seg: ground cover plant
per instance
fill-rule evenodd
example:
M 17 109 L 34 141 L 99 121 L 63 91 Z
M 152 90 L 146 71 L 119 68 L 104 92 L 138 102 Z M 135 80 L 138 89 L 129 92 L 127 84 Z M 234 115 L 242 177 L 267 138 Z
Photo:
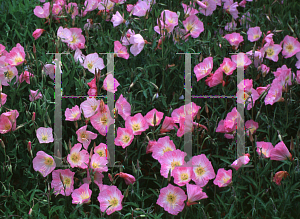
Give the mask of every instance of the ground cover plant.
M 206 0 L 200 1 L 144 0 L 12 0 L 0 2 L 0 165 L 0 218 L 258 218 L 298 218 L 300 214 L 300 169 L 299 165 L 300 139 L 300 31 L 298 25 L 298 1 L 262 0 Z M 55 145 L 59 140 L 54 127 L 59 111 L 62 116 L 61 138 L 62 150 L 60 154 L 55 153 Z M 245 142 L 242 154 L 238 154 L 240 147 L 237 141 L 239 124 L 243 124 Z M 114 153 L 110 153 L 107 133 L 114 129 Z M 55 94 L 55 86 L 61 70 L 61 95 Z M 186 85 L 189 61 L 191 65 L 191 89 Z M 192 135 L 191 154 L 186 153 L 188 135 Z M 109 107 L 109 95 L 114 95 L 113 107 Z M 187 104 L 189 89 L 192 95 L 191 102 Z M 55 54 L 63 53 L 59 61 Z M 239 81 L 240 71 L 244 79 Z M 65 166 L 60 166 L 57 159 Z

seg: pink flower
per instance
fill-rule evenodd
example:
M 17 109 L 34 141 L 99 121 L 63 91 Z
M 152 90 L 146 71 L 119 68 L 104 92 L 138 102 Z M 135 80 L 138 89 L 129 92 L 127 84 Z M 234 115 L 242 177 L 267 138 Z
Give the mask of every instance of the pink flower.
M 84 169 L 88 168 L 89 158 L 89 153 L 85 150 L 81 150 L 82 146 L 79 142 L 72 147 L 72 148 L 69 155 L 68 154 L 67 159 L 70 164 L 72 168 L 77 167 Z
M 185 134 L 189 132 L 192 132 L 194 128 L 193 125 L 193 121 L 191 117 L 189 116 L 185 117 L 180 117 L 179 122 L 180 127 L 179 128 L 177 132 L 177 137 L 181 137 Z
M 255 26 L 257 27 L 249 28 L 247 32 L 248 38 L 249 41 L 252 42 L 258 41 L 262 34 L 262 33 L 259 26 Z
M 59 15 L 60 11 L 61 13 L 62 8 L 59 4 L 55 4 L 54 2 L 52 9 L 52 14 L 55 18 L 56 19 L 58 20 L 61 19 L 56 16 Z
M 72 41 L 73 37 L 72 36 L 72 32 L 67 28 L 63 28 L 61 25 L 58 29 L 57 33 L 57 37 L 59 37 L 60 38 L 62 42 L 68 43 L 68 42 Z
M 128 185 L 132 184 L 136 181 L 135 177 L 131 175 L 126 173 L 121 172 L 117 174 L 116 173 L 116 177 L 118 175 L 125 180 L 126 185 Z
M 223 73 L 223 72 L 221 68 L 218 68 L 215 72 L 215 73 L 208 77 L 205 81 L 206 85 L 210 86 L 208 87 L 213 87 L 221 83 L 223 83 L 224 86 Z
M 160 19 L 157 19 L 157 23 L 158 25 L 154 27 L 154 29 L 157 33 L 162 35 L 163 37 L 166 33 L 171 33 L 174 29 L 174 27 L 178 25 L 178 16 L 176 13 L 169 10 L 163 10 L 161 13 Z
M 232 170 L 230 170 L 226 171 L 224 168 L 220 168 L 217 173 L 215 180 L 212 182 L 216 185 L 220 187 L 225 187 L 229 185 L 231 183 L 232 179 Z
M 45 66 L 44 64 L 43 70 L 45 74 L 45 75 L 49 75 L 49 76 L 53 81 L 55 77 L 55 65 L 51 64 L 46 64 Z
M 268 142 L 264 142 L 262 141 L 260 142 L 256 142 L 257 146 L 257 150 L 256 150 L 258 154 L 265 158 L 270 158 L 270 153 L 273 148 L 274 148 L 272 144 L 273 143 Z
M 203 78 L 210 74 L 213 68 L 213 57 L 208 57 L 204 59 L 203 62 L 202 62 L 198 64 L 194 67 L 194 72 L 196 76 L 197 80 L 197 82 Z
M 239 53 L 239 57 L 238 55 L 232 55 L 231 57 L 232 61 L 236 64 L 237 67 L 242 67 L 247 68 L 252 62 L 248 57 L 247 55 L 243 53 Z
M 298 69 L 297 74 L 296 81 L 299 85 L 300 83 L 300 71 Z
M 100 143 L 99 145 L 94 148 L 94 153 L 100 154 L 98 155 L 101 157 L 107 157 L 107 145 L 103 143 Z
M 32 102 L 39 99 L 42 99 L 43 95 L 42 96 L 41 92 L 38 93 L 39 90 L 33 91 L 34 90 L 30 90 L 29 100 Z
M 146 4 L 148 3 L 145 1 L 138 1 L 134 6 L 132 13 L 134 15 L 140 17 L 145 16 L 148 10 L 149 11 L 150 9 L 150 4 Z
M 146 154 L 152 153 L 153 152 L 152 147 L 157 143 L 154 139 L 153 141 L 149 139 L 148 146 L 147 144 L 146 150 Z
M 195 5 L 194 1 L 192 5 L 191 1 L 189 5 L 187 5 L 183 3 L 181 3 L 182 6 L 184 10 L 184 14 L 186 18 L 187 17 L 191 15 L 195 15 L 199 13 L 199 11 L 195 9 Z
M 68 169 L 57 169 L 59 170 L 54 170 L 52 173 L 52 177 L 51 188 L 55 189 L 54 190 L 54 194 L 56 195 L 60 194 L 66 196 L 70 196 L 71 194 L 74 190 L 74 177 L 75 173 Z
M 77 137 L 78 142 L 82 143 L 84 148 L 87 150 L 88 147 L 92 139 L 96 139 L 97 138 L 97 134 L 94 133 L 89 131 L 86 131 L 87 127 L 87 125 L 82 127 L 76 131 Z
M 23 73 L 22 72 L 19 78 L 19 82 L 22 83 L 25 79 L 26 83 L 30 84 L 30 77 L 34 77 L 35 76 L 31 73 L 25 70 Z
M 127 48 L 124 46 L 118 41 L 114 41 L 114 52 L 117 53 L 118 53 L 117 56 L 118 57 L 126 59 L 130 58 L 129 57 L 129 53 L 127 52 Z
M 287 177 L 288 175 L 289 177 L 289 173 L 286 171 L 278 171 L 275 175 L 273 179 L 273 183 L 274 181 L 277 185 L 281 185 L 281 181 L 282 179 Z
M 196 15 L 192 15 L 187 18 L 187 19 L 182 22 L 184 26 L 186 31 L 190 33 L 185 37 L 187 38 L 189 34 L 190 36 L 194 38 L 198 38 L 199 36 L 204 30 L 203 24 Z
M 152 152 L 152 157 L 157 160 L 159 160 L 160 157 L 164 155 L 164 153 L 168 151 L 172 151 L 176 150 L 176 147 L 172 140 L 171 141 L 169 136 L 164 136 L 166 137 L 159 138 L 157 142 L 156 143 L 152 145 L 151 150 L 153 153 Z
M 133 134 L 136 135 L 141 135 L 143 131 L 147 130 L 149 127 L 148 123 L 147 122 L 144 118 L 141 113 L 137 113 L 139 114 L 135 114 L 133 117 L 129 116 L 126 120 L 125 123 L 125 127 L 133 130 Z
M 122 93 L 119 97 L 119 98 L 116 102 L 116 108 L 117 110 L 119 115 L 125 120 L 131 115 L 131 106 L 123 96 Z
M 36 134 L 39 141 L 39 143 L 49 143 L 54 141 L 52 131 L 54 130 L 50 127 L 48 128 L 41 127 L 36 130 Z
M 234 31 L 235 31 L 237 26 L 237 24 L 233 19 L 233 21 L 226 24 L 224 29 L 227 31 L 231 31 L 229 32 Z
M 245 105 L 245 104 L 249 104 L 247 106 L 247 110 L 249 110 L 254 106 L 255 102 L 259 97 L 260 96 L 257 91 L 253 88 L 251 88 L 251 90 L 247 92 L 246 92 L 243 90 L 239 90 L 236 95 L 237 95 L 237 102 Z
M 238 5 L 239 6 L 237 2 L 232 3 L 234 2 L 231 0 L 226 1 L 228 0 L 226 0 L 224 4 L 223 9 L 225 9 L 227 13 L 231 14 L 234 19 L 237 19 L 238 17 L 238 13 L 239 13 L 237 9 Z
M 101 70 L 105 68 L 104 64 L 103 59 L 99 57 L 97 53 L 94 53 L 87 55 L 84 61 L 83 67 L 87 69 L 93 74 L 95 74 L 95 70 L 96 72 L 99 68 Z
M 204 154 L 200 154 L 202 155 L 194 156 L 193 156 L 191 160 L 188 162 L 193 166 L 193 170 L 194 174 L 192 180 L 198 185 L 202 187 L 206 185 L 210 179 L 216 178 L 215 177 L 215 173 L 211 163 L 208 159 Z
M 236 64 L 233 62 L 232 62 L 230 58 L 224 58 L 223 62 L 220 66 L 220 67 L 226 75 L 232 75 L 233 72 L 236 68 Z
M 90 118 L 91 123 L 94 128 L 102 135 L 105 136 L 109 129 L 110 125 L 111 125 L 114 123 L 114 119 L 110 116 L 110 111 L 106 109 L 108 109 L 107 105 L 105 105 L 106 110 L 102 112 L 100 111 L 99 111 L 94 115 Z
M 261 66 L 261 70 L 263 77 L 267 76 L 265 75 L 269 73 L 270 69 L 269 67 L 263 64 Z
M 172 129 L 173 131 L 175 126 L 178 130 L 178 126 L 174 123 L 174 121 L 172 117 L 169 117 L 165 116 L 163 123 L 160 130 L 160 133 L 163 133 L 170 132 Z
M 132 44 L 132 46 L 130 48 L 130 52 L 135 56 L 137 55 L 143 50 L 145 42 L 143 38 L 140 34 L 136 34 L 132 36 L 131 36 L 129 40 L 130 44 Z
M 258 93 L 260 95 L 267 90 L 267 89 L 270 85 L 271 84 L 267 85 L 267 87 L 257 87 L 256 90 Z
M 250 156 L 249 154 L 245 154 L 245 155 L 240 157 L 231 164 L 231 167 L 235 169 L 236 170 L 237 170 L 243 165 L 245 165 L 250 161 L 249 156 Z
M 181 188 L 168 184 L 168 186 L 161 189 L 160 192 L 159 197 L 156 203 L 157 204 L 164 208 L 164 210 L 173 215 L 176 215 L 183 210 L 184 206 L 184 202 L 187 198 L 187 196 L 183 190 Z
M 272 105 L 276 102 L 277 102 L 281 99 L 282 95 L 282 86 L 278 83 L 272 83 L 271 88 L 270 88 L 268 93 L 265 98 L 264 103 L 265 101 L 265 105 L 269 105 L 268 104 Z
M 33 36 L 35 40 L 37 40 L 45 30 L 43 29 L 37 29 L 33 32 L 32 36 Z
M 77 14 L 78 16 L 78 8 L 77 3 L 71 2 L 69 3 L 67 4 L 69 5 L 65 5 L 66 13 L 70 14 L 71 12 L 71 18 L 74 20 L 76 16 Z
M 40 18 L 48 18 L 50 14 L 50 2 L 46 2 L 48 3 L 44 3 L 43 8 L 40 6 L 36 6 L 34 10 L 33 11 L 36 16 Z
M 160 123 L 163 117 L 164 113 L 157 111 L 155 108 L 153 109 L 146 114 L 145 117 L 144 117 L 147 122 L 150 126 L 158 126 Z M 155 118 L 156 120 L 154 121 L 154 114 L 156 118 Z
M 33 168 L 34 170 L 39 172 L 45 177 L 48 175 L 55 169 L 56 165 L 54 160 L 53 157 L 47 154 L 43 151 L 38 151 L 35 158 L 33 160 Z
M 238 33 L 230 33 L 232 34 L 227 34 L 223 37 L 230 43 L 230 45 L 235 47 L 236 50 L 238 48 L 240 43 L 244 41 L 243 37 Z
M 98 100 L 95 98 L 87 98 L 87 100 L 86 100 L 80 104 L 80 111 L 83 110 L 83 113 L 85 118 L 89 118 L 95 114 L 98 110 L 100 105 L 100 100 Z
M 193 172 L 192 167 L 191 167 L 184 165 L 182 166 L 175 166 L 173 172 L 172 170 L 172 175 L 174 178 L 174 183 L 178 185 L 179 186 L 183 186 L 189 183 L 192 178 L 193 174 Z
M 18 42 L 16 46 L 17 47 L 12 48 L 12 50 L 6 55 L 6 59 L 5 61 L 9 63 L 12 66 L 17 66 L 21 64 L 25 61 L 25 54 L 24 49 Z
M 209 16 L 213 14 L 213 13 L 216 9 L 216 2 L 213 0 L 202 0 L 202 2 L 198 1 L 197 2 L 198 4 L 201 3 L 205 5 L 206 6 L 205 8 L 201 8 L 201 7 L 200 5 L 199 12 L 201 13 L 205 15 L 205 16 Z
M 106 78 L 104 79 L 103 86 L 104 89 L 109 92 L 114 93 L 117 91 L 117 87 L 120 85 L 118 81 L 114 78 L 112 74 L 108 74 Z
M 296 55 L 296 56 L 298 60 L 296 63 L 296 65 L 295 65 L 297 69 L 300 69 L 300 53 L 299 51 Z
M 113 15 L 111 21 L 112 22 L 114 27 L 115 27 L 121 24 L 121 23 L 125 23 L 126 21 L 118 11 L 117 10 L 116 14 Z
M 128 30 L 125 36 L 122 36 L 120 40 L 122 43 L 122 45 L 130 45 L 130 41 L 129 41 L 132 36 L 136 34 L 135 33 L 133 30 L 129 29 Z
M 249 136 L 250 132 L 252 135 L 255 133 L 259 126 L 258 123 L 252 120 L 248 120 L 247 122 L 246 120 L 245 126 L 247 135 Z
M 120 146 L 124 149 L 131 144 L 134 138 L 133 132 L 132 129 L 128 128 L 124 128 L 118 127 L 117 134 L 117 136 L 115 140 L 115 145 Z
M 290 159 L 288 160 L 292 160 L 292 156 L 288 149 L 287 148 L 283 141 L 282 141 L 275 145 L 275 149 L 274 147 L 270 152 L 270 158 L 271 160 L 275 160 L 280 161 Z
M 11 111 L 3 113 L 1 114 L 4 116 L 8 118 L 11 124 L 12 128 L 11 130 L 13 131 L 16 130 L 16 119 L 18 118 L 19 114 L 20 113 L 16 110 L 11 110 Z
M 81 113 L 81 112 L 78 106 L 76 104 L 73 108 L 72 106 L 72 109 L 67 108 L 65 112 L 66 121 L 76 121 L 80 119 Z
M 97 198 L 100 204 L 100 208 L 102 212 L 106 211 L 107 215 L 109 215 L 116 211 L 118 211 L 122 210 L 122 201 L 124 197 L 121 192 L 117 187 L 112 185 L 113 186 L 106 186 L 106 188 L 101 190 Z
M 4 93 L 0 93 L 0 107 L 1 107 L 6 103 L 7 99 L 7 95 Z
M 284 39 L 283 40 L 280 45 L 283 43 L 283 47 L 282 54 L 284 57 L 285 58 L 289 58 L 293 56 L 297 53 L 300 52 L 300 44 L 296 38 L 286 35 Z
M 72 40 L 68 42 L 68 46 L 73 50 L 76 50 L 76 48 L 80 49 L 84 49 L 85 47 L 85 37 L 81 34 L 82 30 L 83 29 L 77 28 L 70 28 L 69 30 L 71 31 L 72 35 Z
M 266 58 L 275 62 L 279 61 L 278 60 L 278 55 L 282 49 L 280 45 L 276 44 L 275 44 L 271 42 L 272 43 L 266 43 L 263 48 L 263 50 L 262 48 L 264 54 L 266 54 Z
M 180 166 L 184 164 L 185 163 L 184 159 L 187 154 L 178 149 L 177 150 L 171 151 L 166 151 L 158 160 L 161 165 L 161 167 L 160 172 L 163 177 L 168 178 L 169 171 L 171 171 L 171 176 L 172 174 L 173 169 L 174 171 L 175 166 Z
M 99 172 L 107 172 L 108 170 L 108 169 L 107 165 L 108 161 L 106 157 L 100 157 L 100 155 L 96 153 L 97 154 L 93 154 L 91 158 L 90 164 L 90 168 L 91 168 L 96 171 Z
M 89 12 L 95 10 L 98 6 L 98 1 L 96 0 L 87 0 L 84 2 L 85 8 L 85 12 Z
M 205 192 L 203 192 L 201 187 L 199 185 L 187 184 L 186 184 L 188 200 L 187 202 L 187 206 L 193 205 L 198 203 L 194 202 L 202 199 L 208 198 L 208 197 Z
M 89 189 L 89 184 L 84 183 L 84 184 L 79 187 L 79 188 L 74 190 L 72 194 L 72 204 L 79 204 L 88 203 L 90 200 L 92 192 L 93 191 Z

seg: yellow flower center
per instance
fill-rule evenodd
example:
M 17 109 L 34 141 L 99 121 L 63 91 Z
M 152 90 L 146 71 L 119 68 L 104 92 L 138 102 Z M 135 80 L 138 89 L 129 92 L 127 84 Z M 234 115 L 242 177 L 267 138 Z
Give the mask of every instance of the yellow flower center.
M 105 157 L 105 154 L 103 150 L 100 150 L 96 152 L 98 153 L 100 157 Z
M 73 44 L 77 42 L 77 38 L 73 35 L 72 36 L 72 41 L 69 43 Z
M 122 139 L 124 143 L 128 143 L 130 139 L 129 135 L 124 135 Z
M 90 69 L 92 69 L 93 65 L 92 63 L 88 63 L 87 67 Z
M 64 178 L 63 183 L 66 187 L 69 187 L 71 183 L 71 179 L 69 177 L 65 177 L 67 178 Z
M 222 179 L 223 182 L 226 183 L 230 180 L 230 177 L 226 176 L 225 175 Z
M 85 137 L 87 137 L 86 133 L 82 133 L 81 136 L 82 141 L 83 140 L 87 140 L 87 138 Z
M 273 56 L 274 52 L 274 49 L 272 48 L 268 48 L 266 51 L 268 56 Z
M 94 162 L 92 165 L 93 168 L 95 169 L 99 168 L 99 165 L 98 164 Z
M 42 140 L 45 141 L 47 140 L 48 136 L 44 134 L 42 134 Z
M 94 112 L 97 108 L 97 105 L 94 105 L 90 107 L 93 109 Z
M 292 44 L 288 44 L 286 47 L 287 50 L 290 54 L 294 49 L 294 48 Z
M 140 130 L 140 125 L 138 124 L 133 124 L 132 127 L 133 131 L 137 131 Z
M 243 98 L 245 102 L 248 98 L 250 96 L 246 93 L 244 93 Z
M 100 120 L 101 124 L 106 125 L 107 125 L 107 122 L 108 120 L 106 115 L 105 115 L 103 116 L 102 116 Z
M 193 25 L 189 23 L 186 27 L 186 29 L 190 32 L 192 32 L 194 30 L 194 26 Z
M 8 70 L 8 71 L 4 73 L 4 74 L 7 79 L 11 79 L 14 75 L 12 71 Z
M 188 179 L 189 177 L 187 173 L 182 173 L 181 176 L 181 180 L 184 181 Z
M 253 40 L 254 39 L 260 38 L 260 36 L 256 34 L 256 35 L 253 36 Z
M 117 206 L 119 202 L 117 198 L 113 197 L 115 198 L 113 198 L 110 200 L 109 201 L 110 206 L 111 204 L 111 207 L 116 207 Z
M 71 160 L 75 163 L 77 163 L 80 159 L 80 154 L 78 153 L 72 153 L 71 158 Z
M 163 150 L 164 153 L 168 151 L 172 151 L 173 150 L 169 147 L 165 147 Z
M 11 128 L 12 127 L 8 124 L 5 125 L 5 130 L 10 130 Z
M 176 202 L 176 195 L 171 193 L 170 192 L 167 196 L 167 201 L 171 204 L 175 204 Z
M 224 72 L 227 73 L 228 73 L 230 69 L 229 68 L 226 64 L 223 68 Z
M 18 57 L 15 59 L 16 63 L 21 62 L 24 60 L 20 57 Z
M 72 113 L 72 117 L 75 119 L 79 113 L 78 112 L 76 113 Z
M 200 176 L 204 175 L 205 171 L 206 170 L 202 167 L 197 167 L 196 172 L 197 175 Z
M 81 197 L 81 199 L 88 199 L 90 197 L 88 193 L 84 192 L 80 195 Z
M 45 159 L 44 164 L 48 166 L 52 166 L 53 164 L 53 159 L 49 157 L 45 157 L 47 158 L 43 158 Z
M 178 161 L 174 161 L 172 162 L 171 163 L 171 168 L 172 170 L 176 167 L 174 166 L 179 166 L 182 164 Z

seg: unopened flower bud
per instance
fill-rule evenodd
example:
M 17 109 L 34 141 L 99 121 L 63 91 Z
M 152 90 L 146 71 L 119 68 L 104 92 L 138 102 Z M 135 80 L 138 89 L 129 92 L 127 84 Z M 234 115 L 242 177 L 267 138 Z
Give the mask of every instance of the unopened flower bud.
M 33 112 L 32 119 L 33 123 L 35 120 L 35 112 Z
M 5 145 L 2 139 L 0 139 L 0 142 L 3 149 L 5 150 Z
M 294 146 L 293 137 L 291 137 L 290 148 L 291 152 L 292 151 L 294 150 Z

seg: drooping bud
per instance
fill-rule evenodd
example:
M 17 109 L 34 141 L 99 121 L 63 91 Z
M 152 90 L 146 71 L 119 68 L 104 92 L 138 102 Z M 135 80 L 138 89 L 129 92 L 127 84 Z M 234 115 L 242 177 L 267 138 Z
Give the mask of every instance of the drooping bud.
M 35 112 L 33 112 L 32 119 L 33 123 L 35 120 Z
M 293 137 L 291 137 L 290 148 L 291 152 L 292 151 L 294 150 L 294 146 Z

